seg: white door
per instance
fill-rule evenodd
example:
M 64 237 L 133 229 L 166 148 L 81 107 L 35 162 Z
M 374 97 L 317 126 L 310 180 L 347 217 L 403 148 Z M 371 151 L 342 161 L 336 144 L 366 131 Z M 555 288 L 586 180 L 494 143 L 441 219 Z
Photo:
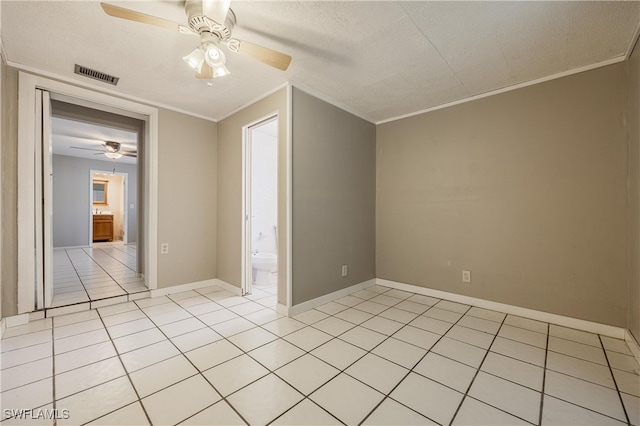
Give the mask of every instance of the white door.
M 41 182 L 41 185 L 36 184 L 35 216 L 36 220 L 35 228 L 36 242 L 36 310 L 51 306 L 53 291 L 53 204 L 52 187 L 53 177 L 52 156 L 51 105 L 49 92 L 37 89 L 36 94 L 36 141 L 35 172 L 36 183 Z

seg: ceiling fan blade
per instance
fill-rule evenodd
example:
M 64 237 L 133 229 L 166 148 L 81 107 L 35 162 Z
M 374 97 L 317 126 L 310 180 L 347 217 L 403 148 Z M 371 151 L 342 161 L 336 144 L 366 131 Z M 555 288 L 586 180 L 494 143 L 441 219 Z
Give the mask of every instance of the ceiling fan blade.
M 113 17 L 134 21 L 178 31 L 185 32 L 181 29 L 184 27 L 174 22 L 157 17 L 145 14 L 128 9 L 106 3 L 101 3 L 101 6 L 106 14 Z
M 201 72 L 196 74 L 196 78 L 199 79 L 209 80 L 213 78 L 214 72 L 213 73 L 213 68 L 205 62 L 203 64 Z
M 105 151 L 101 149 L 88 148 L 82 147 L 78 147 L 72 146 L 69 148 L 85 150 L 99 151 L 101 153 Z
M 124 156 L 130 157 L 137 158 L 137 152 L 133 151 L 127 151 L 125 152 L 121 151 L 120 153 Z
M 205 16 L 219 24 L 224 25 L 230 6 L 230 0 L 202 0 L 203 13 Z
M 228 42 L 229 49 L 253 58 L 261 62 L 286 72 L 292 59 L 292 57 L 283 53 L 255 44 L 249 42 L 233 39 Z

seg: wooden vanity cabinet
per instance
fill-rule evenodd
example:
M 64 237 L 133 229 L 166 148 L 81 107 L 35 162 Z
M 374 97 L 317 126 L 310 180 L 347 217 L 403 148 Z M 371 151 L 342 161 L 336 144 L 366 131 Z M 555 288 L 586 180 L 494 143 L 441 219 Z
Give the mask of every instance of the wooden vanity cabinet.
M 113 215 L 99 214 L 97 215 L 93 215 L 93 242 L 106 241 L 113 242 Z

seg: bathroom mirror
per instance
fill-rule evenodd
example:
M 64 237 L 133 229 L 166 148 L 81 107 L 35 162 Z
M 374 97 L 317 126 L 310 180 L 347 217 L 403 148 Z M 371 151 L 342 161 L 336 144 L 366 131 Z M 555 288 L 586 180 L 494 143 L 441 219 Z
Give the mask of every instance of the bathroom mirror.
M 103 205 L 107 203 L 107 191 L 108 181 L 98 180 L 93 180 L 92 188 L 93 192 L 93 204 Z

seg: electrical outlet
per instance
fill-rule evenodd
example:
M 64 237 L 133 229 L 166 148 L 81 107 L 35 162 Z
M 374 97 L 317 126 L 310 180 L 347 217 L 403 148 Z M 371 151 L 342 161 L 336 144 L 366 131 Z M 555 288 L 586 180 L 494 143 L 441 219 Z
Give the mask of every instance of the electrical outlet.
M 348 265 L 342 265 L 342 269 L 341 271 L 342 277 L 346 277 L 348 274 Z
M 463 270 L 462 273 L 462 282 L 465 283 L 471 283 L 471 271 L 467 271 Z
M 161 254 L 168 254 L 169 252 L 169 243 L 162 243 L 161 246 Z

